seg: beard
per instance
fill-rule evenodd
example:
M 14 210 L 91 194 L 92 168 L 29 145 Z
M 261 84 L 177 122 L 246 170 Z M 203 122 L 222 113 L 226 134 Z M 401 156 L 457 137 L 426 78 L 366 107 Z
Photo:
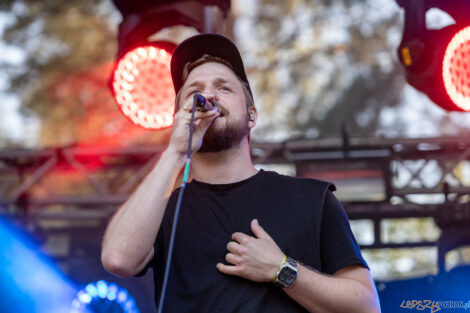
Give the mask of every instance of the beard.
M 214 124 L 215 120 L 211 126 L 210 126 L 203 137 L 202 144 L 198 152 L 203 153 L 218 152 L 226 150 L 234 146 L 239 144 L 243 138 L 249 134 L 248 120 L 248 114 L 244 114 L 244 118 L 240 120 L 235 121 L 231 122 L 227 119 L 227 124 L 222 128 L 216 128 Z M 228 115 L 224 115 L 226 119 Z

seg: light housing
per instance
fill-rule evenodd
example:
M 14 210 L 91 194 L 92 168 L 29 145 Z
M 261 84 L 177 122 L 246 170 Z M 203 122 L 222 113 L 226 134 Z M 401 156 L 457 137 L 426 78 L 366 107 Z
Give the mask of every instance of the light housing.
M 160 129 L 168 127 L 172 125 L 173 114 L 175 95 L 171 80 L 170 67 L 171 54 L 176 46 L 169 43 L 163 43 L 155 42 L 153 44 L 135 48 L 127 52 L 117 63 L 112 76 L 112 91 L 121 112 L 135 124 L 141 126 L 146 129 Z
M 464 0 L 447 1 L 443 0 L 396 0 L 405 10 L 405 25 L 402 40 L 397 52 L 401 63 L 405 66 L 407 82 L 418 90 L 424 93 L 435 103 L 447 111 L 470 111 L 470 1 Z M 455 24 L 436 30 L 426 28 L 425 15 L 430 8 L 437 8 L 446 12 L 455 20 Z
M 465 111 L 470 111 L 470 26 L 467 26 L 456 33 L 448 44 L 444 54 L 442 70 L 443 80 L 446 92 L 452 101 L 454 103 L 461 109 Z
M 178 42 L 174 41 L 152 41 L 151 38 L 162 30 L 166 28 L 178 25 L 192 27 L 201 33 L 210 30 L 209 25 L 211 21 L 208 7 L 215 6 L 226 16 L 230 6 L 230 0 L 179 1 L 145 0 L 140 1 L 130 0 L 112 0 L 124 19 L 119 25 L 117 61 L 108 83 L 112 93 L 122 113 L 134 124 L 150 130 L 161 129 L 172 126 L 175 96 L 171 78 L 170 67 L 171 55 Z

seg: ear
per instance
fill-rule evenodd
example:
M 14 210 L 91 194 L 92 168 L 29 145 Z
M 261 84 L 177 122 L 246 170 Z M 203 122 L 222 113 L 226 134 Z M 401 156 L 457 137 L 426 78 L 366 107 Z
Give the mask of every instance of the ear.
M 250 129 L 254 127 L 256 124 L 258 116 L 257 110 L 255 106 L 251 106 L 248 110 L 249 119 L 248 124 L 248 125 Z

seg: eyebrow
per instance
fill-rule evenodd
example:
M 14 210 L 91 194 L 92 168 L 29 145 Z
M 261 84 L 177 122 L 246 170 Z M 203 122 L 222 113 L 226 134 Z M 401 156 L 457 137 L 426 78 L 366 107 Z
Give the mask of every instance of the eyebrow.
M 215 84 L 226 83 L 232 84 L 232 82 L 226 79 L 221 77 L 216 77 L 214 81 Z M 203 84 L 203 82 L 199 80 L 195 80 L 197 81 L 194 81 L 186 87 L 189 88 Z

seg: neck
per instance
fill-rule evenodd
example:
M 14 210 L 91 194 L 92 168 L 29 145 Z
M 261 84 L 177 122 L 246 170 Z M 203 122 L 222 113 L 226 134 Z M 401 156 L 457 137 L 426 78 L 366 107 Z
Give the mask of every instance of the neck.
M 257 171 L 252 164 L 248 141 L 246 137 L 239 144 L 227 150 L 213 153 L 195 153 L 192 157 L 191 167 L 192 177 L 199 181 L 214 184 L 225 184 L 237 182 L 248 178 L 257 173 Z

